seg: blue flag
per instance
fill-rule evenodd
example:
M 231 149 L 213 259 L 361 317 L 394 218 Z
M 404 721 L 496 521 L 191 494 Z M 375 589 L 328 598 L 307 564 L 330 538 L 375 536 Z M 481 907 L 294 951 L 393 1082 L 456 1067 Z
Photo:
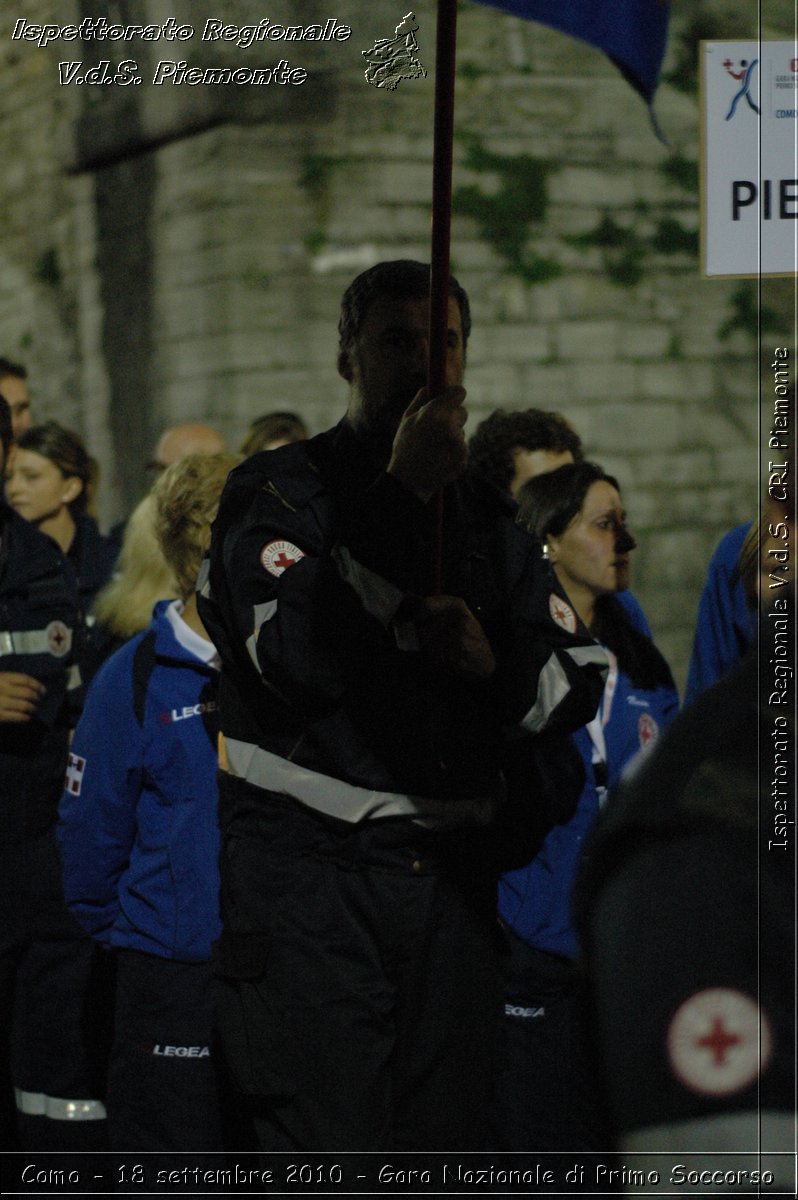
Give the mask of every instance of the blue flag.
M 665 50 L 669 9 L 668 0 L 476 0 L 522 18 L 538 21 L 578 38 L 604 51 L 619 68 L 627 79 L 650 105 L 653 99 Z

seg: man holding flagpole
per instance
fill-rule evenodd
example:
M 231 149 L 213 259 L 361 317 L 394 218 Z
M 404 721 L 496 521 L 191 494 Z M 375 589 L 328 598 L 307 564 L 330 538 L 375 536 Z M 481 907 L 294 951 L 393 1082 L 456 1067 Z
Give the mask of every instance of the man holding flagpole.
M 223 495 L 200 599 L 202 618 L 222 656 L 220 807 L 223 935 L 216 949 L 222 1040 L 232 1076 L 248 1105 L 261 1147 L 268 1150 L 478 1149 L 485 1145 L 484 1114 L 491 1093 L 500 1008 L 496 970 L 495 884 L 505 844 L 529 858 L 529 836 L 563 814 L 541 812 L 543 791 L 532 786 L 535 738 L 580 726 L 595 712 L 605 661 L 592 639 L 564 629 L 552 616 L 555 582 L 503 496 L 465 474 L 463 378 L 470 321 L 467 295 L 451 277 L 445 386 L 438 396 L 427 391 L 429 267 L 402 259 L 376 265 L 356 278 L 342 297 L 338 370 L 349 386 L 348 410 L 339 425 L 313 439 L 256 455 L 233 472 Z M 445 493 L 440 595 L 428 596 L 436 494 Z M 558 796 L 566 813 L 575 796 L 566 786 Z M 513 794 L 510 777 L 525 780 L 521 794 Z

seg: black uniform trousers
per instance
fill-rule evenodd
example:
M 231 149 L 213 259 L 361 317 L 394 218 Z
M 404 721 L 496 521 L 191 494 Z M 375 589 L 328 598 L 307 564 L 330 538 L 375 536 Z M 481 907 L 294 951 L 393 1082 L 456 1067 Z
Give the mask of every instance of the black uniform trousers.
M 501 1066 L 498 1078 L 493 1140 L 495 1148 L 508 1151 L 544 1152 L 563 1151 L 584 1153 L 606 1150 L 611 1142 L 588 1039 L 584 1011 L 583 984 L 577 962 L 531 947 L 509 929 L 504 929 L 508 951 L 504 959 L 504 1009 Z
M 105 1146 L 106 1126 L 103 1101 L 113 1002 L 112 963 L 66 909 L 61 888 L 60 862 L 53 829 L 18 845 L 4 848 L 0 857 L 0 906 L 8 916 L 0 936 L 0 1011 L 2 1015 L 2 1117 L 0 1127 L 3 1148 L 66 1150 L 101 1149 Z M 12 1116 L 11 1086 L 16 1090 L 16 1118 Z
M 213 1020 L 210 971 L 207 963 L 181 963 L 134 951 L 118 950 L 115 1034 L 110 1063 L 107 1106 L 111 1149 L 118 1151 L 217 1151 L 222 1149 L 220 1106 L 214 1069 Z
M 352 824 L 325 818 L 289 799 L 221 776 L 223 935 L 216 949 L 221 1037 L 235 1085 L 247 1096 L 262 1150 L 427 1150 L 482 1149 L 486 1144 L 485 1122 L 492 1092 L 500 1012 L 496 957 L 500 942 L 495 914 L 495 875 L 485 851 L 486 830 L 430 833 L 408 819 L 375 820 Z

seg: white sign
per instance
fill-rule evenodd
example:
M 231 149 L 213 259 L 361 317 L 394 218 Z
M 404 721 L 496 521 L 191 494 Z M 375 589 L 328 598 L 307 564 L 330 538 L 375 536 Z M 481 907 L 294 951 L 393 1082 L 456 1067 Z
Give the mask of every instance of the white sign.
M 795 146 L 798 129 L 798 44 L 794 41 L 714 41 L 701 43 L 702 89 L 702 263 L 705 276 L 740 276 L 793 274 L 798 266 L 798 153 Z

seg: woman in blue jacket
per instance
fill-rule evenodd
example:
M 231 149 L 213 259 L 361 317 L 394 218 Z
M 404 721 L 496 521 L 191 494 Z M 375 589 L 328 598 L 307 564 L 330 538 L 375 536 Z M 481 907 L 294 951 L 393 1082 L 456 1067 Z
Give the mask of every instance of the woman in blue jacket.
M 520 492 L 519 519 L 539 541 L 568 599 L 568 604 L 552 593 L 551 610 L 555 620 L 571 631 L 588 631 L 607 649 L 611 667 L 595 720 L 572 735 L 585 778 L 575 811 L 569 820 L 552 828 L 532 863 L 504 874 L 499 884 L 499 911 L 510 944 L 505 987 L 505 1059 L 497 1104 L 496 1136 L 502 1148 L 535 1151 L 607 1149 L 600 1109 L 593 1094 L 589 1064 L 582 1042 L 576 961 L 579 949 L 571 915 L 572 886 L 582 859 L 585 839 L 609 793 L 630 760 L 649 746 L 678 709 L 678 697 L 669 668 L 647 635 L 638 628 L 617 596 L 629 586 L 629 556 L 637 545 L 628 528 L 617 482 L 595 464 L 579 461 L 531 479 Z
M 117 1005 L 107 1100 L 111 1148 L 130 1151 L 208 1151 L 221 1149 L 220 1118 L 213 1065 L 209 956 L 211 943 L 219 934 L 218 887 L 216 653 L 197 614 L 194 585 L 226 475 L 238 457 L 191 455 L 170 466 L 155 486 L 156 526 L 164 554 L 174 570 L 182 599 L 157 604 L 149 630 L 135 637 L 108 660 L 95 679 L 74 738 L 59 824 L 67 904 L 89 934 L 114 950 L 117 963 Z

